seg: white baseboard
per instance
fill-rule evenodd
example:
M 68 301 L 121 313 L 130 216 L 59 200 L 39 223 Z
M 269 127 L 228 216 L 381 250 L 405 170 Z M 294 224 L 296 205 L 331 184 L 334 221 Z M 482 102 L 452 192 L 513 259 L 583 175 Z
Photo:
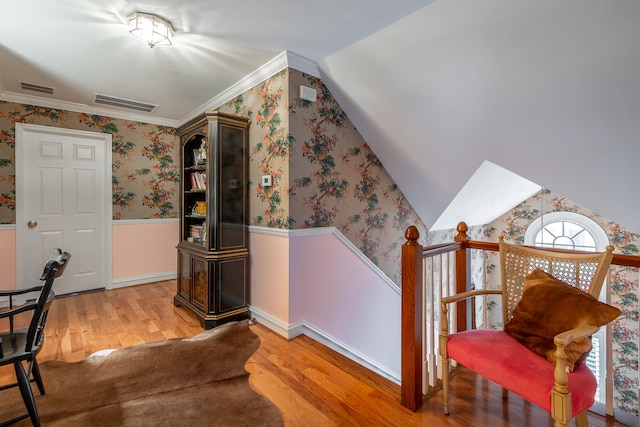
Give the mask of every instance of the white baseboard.
M 265 326 L 280 335 L 287 339 L 294 338 L 289 335 L 289 325 L 282 321 L 255 307 L 251 306 L 249 308 L 252 317 L 259 323 Z
M 152 275 L 140 276 L 128 278 L 112 280 L 111 286 L 107 289 L 115 289 L 125 287 L 132 286 L 154 282 L 168 280 L 176 279 L 177 275 L 176 270 L 171 272 L 154 274 Z
M 255 307 L 250 307 L 250 312 L 257 322 L 263 325 L 287 339 L 292 339 L 300 335 L 305 335 L 326 346 L 372 371 L 390 380 L 399 385 L 401 379 L 396 375 L 372 361 L 330 336 L 324 333 L 313 326 L 303 321 L 292 324 L 288 324 L 271 316 Z

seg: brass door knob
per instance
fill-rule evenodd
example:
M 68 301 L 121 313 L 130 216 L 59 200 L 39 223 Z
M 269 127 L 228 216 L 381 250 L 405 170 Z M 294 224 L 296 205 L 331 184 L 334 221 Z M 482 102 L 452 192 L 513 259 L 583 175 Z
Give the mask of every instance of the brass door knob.
M 31 221 L 28 221 L 27 225 L 29 228 L 33 228 L 37 227 L 38 224 L 37 221 L 29 220 Z

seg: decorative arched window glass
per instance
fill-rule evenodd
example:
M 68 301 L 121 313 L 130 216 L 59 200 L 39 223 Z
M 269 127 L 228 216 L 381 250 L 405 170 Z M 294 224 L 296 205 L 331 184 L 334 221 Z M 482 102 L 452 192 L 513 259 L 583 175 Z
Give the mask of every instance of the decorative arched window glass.
M 587 217 L 573 212 L 553 212 L 545 214 L 532 222 L 526 231 L 525 236 L 525 244 L 530 245 L 582 251 L 604 251 L 609 242 L 606 233 L 599 224 Z

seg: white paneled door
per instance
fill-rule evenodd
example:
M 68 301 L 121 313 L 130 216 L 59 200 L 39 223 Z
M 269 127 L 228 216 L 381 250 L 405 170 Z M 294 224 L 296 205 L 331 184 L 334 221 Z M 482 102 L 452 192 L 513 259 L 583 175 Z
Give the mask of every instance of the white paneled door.
M 72 257 L 63 277 L 57 279 L 54 288 L 57 295 L 111 287 L 111 135 L 107 134 L 17 123 L 16 128 L 16 235 L 17 257 L 17 287 L 22 288 L 37 285 L 45 262 L 54 248 L 60 248 L 71 253 Z

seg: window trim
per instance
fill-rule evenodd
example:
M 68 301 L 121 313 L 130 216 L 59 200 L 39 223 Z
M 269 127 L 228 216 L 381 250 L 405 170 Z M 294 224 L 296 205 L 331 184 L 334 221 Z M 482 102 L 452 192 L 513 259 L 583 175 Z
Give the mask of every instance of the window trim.
M 536 219 L 527 227 L 524 238 L 525 245 L 534 245 L 535 236 L 540 232 L 543 226 L 543 219 L 545 224 L 564 221 L 574 223 L 582 227 L 592 235 L 594 239 L 596 247 L 596 251 L 600 252 L 605 250 L 606 246 L 610 244 L 609 239 L 604 229 L 595 221 L 579 213 L 562 211 L 545 213 Z

